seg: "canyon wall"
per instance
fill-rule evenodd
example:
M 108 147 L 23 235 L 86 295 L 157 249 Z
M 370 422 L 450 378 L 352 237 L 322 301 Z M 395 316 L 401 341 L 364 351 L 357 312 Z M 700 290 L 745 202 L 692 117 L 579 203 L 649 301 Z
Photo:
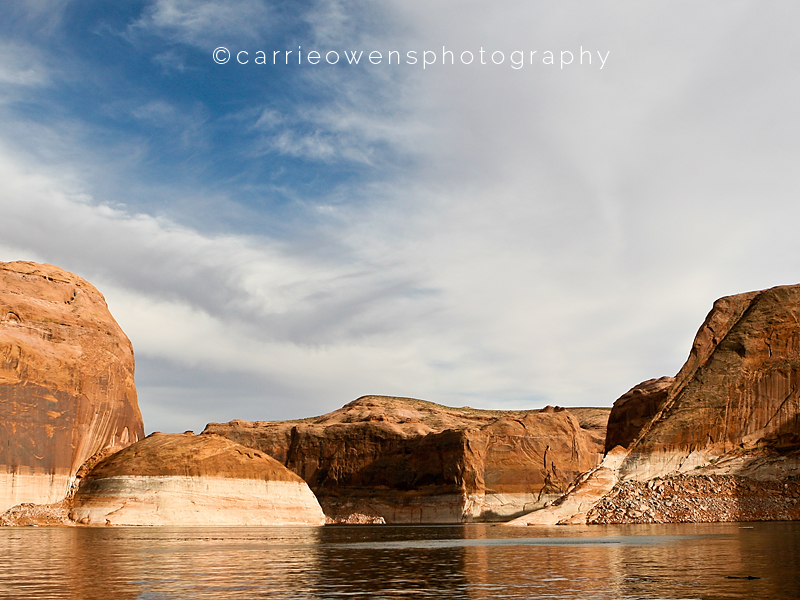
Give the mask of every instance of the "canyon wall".
M 473 521 L 504 520 L 543 505 L 560 496 L 578 474 L 595 466 L 602 457 L 605 423 L 609 409 L 546 409 L 539 411 L 484 411 L 468 408 L 456 409 L 408 398 L 365 396 L 328 415 L 299 421 L 210 423 L 205 433 L 216 433 L 269 454 L 303 478 L 313 490 L 328 518 L 343 521 L 356 514 L 393 523 L 456 523 Z
M 121 448 L 142 438 L 144 433 L 134 382 L 134 360 L 132 345 L 109 312 L 104 297 L 88 282 L 55 266 L 24 262 L 0 263 L 0 512 L 21 502 L 46 503 L 58 501 L 66 495 L 80 466 L 90 457 L 101 450 Z
M 676 377 L 661 408 L 637 436 L 621 469 L 622 479 L 646 480 L 671 473 L 687 472 L 728 454 L 770 449 L 781 453 L 800 446 L 800 286 L 781 286 L 718 299 L 697 334 L 688 359 Z
M 588 473 L 551 506 L 517 518 L 510 525 L 589 523 L 644 523 L 792 519 L 800 517 L 800 361 L 800 287 L 795 284 L 718 299 L 697 333 L 687 361 L 675 377 L 642 382 L 615 402 L 609 420 L 604 464 Z

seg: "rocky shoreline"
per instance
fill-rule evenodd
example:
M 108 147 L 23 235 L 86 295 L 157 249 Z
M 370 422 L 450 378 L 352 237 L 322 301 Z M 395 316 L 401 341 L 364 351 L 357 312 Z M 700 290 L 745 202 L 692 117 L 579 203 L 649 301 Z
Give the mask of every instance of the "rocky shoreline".
M 51 504 L 45 504 L 23 503 L 15 506 L 0 514 L 0 527 L 17 526 L 74 526 L 75 522 L 69 517 L 71 506 L 71 500 L 67 499 Z
M 762 481 L 731 475 L 676 475 L 644 482 L 638 481 L 626 481 L 619 484 L 587 513 L 586 524 L 634 524 L 800 520 L 800 481 L 793 479 Z

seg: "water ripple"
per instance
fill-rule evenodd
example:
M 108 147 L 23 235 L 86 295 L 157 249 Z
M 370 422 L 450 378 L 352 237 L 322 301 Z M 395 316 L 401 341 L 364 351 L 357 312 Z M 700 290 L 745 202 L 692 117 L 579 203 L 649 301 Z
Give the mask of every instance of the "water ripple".
M 523 598 L 592 599 L 795 598 L 800 585 L 800 523 L 758 523 L 746 530 L 735 524 L 534 528 L 513 529 L 485 526 L 396 527 L 392 526 L 186 529 L 179 528 L 0 528 L 0 598 L 19 600 L 122 600 L 345 599 L 432 598 L 481 600 Z

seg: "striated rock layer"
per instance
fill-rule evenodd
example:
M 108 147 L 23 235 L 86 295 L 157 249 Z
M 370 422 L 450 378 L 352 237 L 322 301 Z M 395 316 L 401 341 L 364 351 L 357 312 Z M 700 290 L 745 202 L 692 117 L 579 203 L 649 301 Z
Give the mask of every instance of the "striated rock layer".
M 621 468 L 622 478 L 644 480 L 675 472 L 685 472 L 708 463 L 740 448 L 769 448 L 786 451 L 800 446 L 800 285 L 779 287 L 722 298 L 716 301 L 695 339 L 689 358 L 676 377 L 662 406 L 638 436 Z
M 48 504 L 64 499 L 81 464 L 97 452 L 109 448 L 121 448 L 143 437 L 144 433 L 134 382 L 134 360 L 132 345 L 109 312 L 102 294 L 86 281 L 55 266 L 24 262 L 0 263 L 0 512 L 19 503 Z
M 170 434 L 156 433 L 109 457 L 97 464 L 83 480 L 74 498 L 70 518 L 82 524 L 95 525 L 173 525 L 192 526 L 223 525 L 227 526 L 320 525 L 325 524 L 325 518 L 315 497 L 303 480 L 266 454 L 216 435 Z
M 354 514 L 384 519 L 387 523 L 453 523 L 507 519 L 539 507 L 559 497 L 579 474 L 596 466 L 601 460 L 608 409 L 553 409 L 522 411 L 485 411 L 468 408 L 457 409 L 408 398 L 365 396 L 328 415 L 299 421 L 210 423 L 204 431 L 218 434 L 271 455 L 308 482 L 330 520 L 342 521 Z

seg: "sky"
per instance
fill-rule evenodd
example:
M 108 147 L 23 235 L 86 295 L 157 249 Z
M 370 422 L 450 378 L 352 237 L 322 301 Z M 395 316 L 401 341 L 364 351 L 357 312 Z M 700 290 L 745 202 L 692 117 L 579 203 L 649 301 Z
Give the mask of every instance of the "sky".
M 29 260 L 59 265 L 95 284 L 134 345 L 138 396 L 147 431 L 200 431 L 208 421 L 289 419 L 325 414 L 366 393 L 409 396 L 452 406 L 504 409 L 609 405 L 637 382 L 678 372 L 715 298 L 800 281 L 800 77 L 800 4 L 775 1 L 515 1 L 173 0 L 119 1 L 20 0 L 3 4 L 0 38 L 0 261 Z

